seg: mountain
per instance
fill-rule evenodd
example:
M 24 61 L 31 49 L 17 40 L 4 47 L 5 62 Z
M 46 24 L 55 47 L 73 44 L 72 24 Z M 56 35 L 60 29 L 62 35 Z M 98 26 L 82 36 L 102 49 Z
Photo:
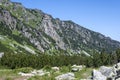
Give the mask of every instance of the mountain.
M 92 31 L 81 26 L 77 24 L 72 21 L 68 20 L 69 21 L 63 21 L 58 18 L 54 19 L 51 15 L 45 13 L 40 10 L 36 9 L 29 9 L 24 7 L 21 3 L 13 2 L 12 2 L 8 0 L 0 0 L 0 52 L 5 52 L 24 53 L 32 53 L 34 54 L 43 52 L 50 53 L 60 51 L 64 52 L 81 53 L 81 52 L 87 54 L 85 55 L 89 55 L 94 50 L 99 52 L 103 50 L 103 49 L 109 52 L 115 51 L 116 49 L 120 47 L 120 42 L 116 41 L 97 32 Z

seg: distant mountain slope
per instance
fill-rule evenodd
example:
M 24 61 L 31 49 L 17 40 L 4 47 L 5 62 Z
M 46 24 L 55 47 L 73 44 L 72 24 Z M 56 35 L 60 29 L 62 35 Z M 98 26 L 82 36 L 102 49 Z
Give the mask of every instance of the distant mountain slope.
M 45 52 L 57 50 L 69 51 L 72 52 L 79 53 L 83 52 L 87 54 L 87 53 L 91 53 L 93 50 L 100 51 L 104 49 L 108 52 L 109 52 L 113 51 L 120 47 L 120 42 L 113 40 L 99 33 L 92 31 L 81 26 L 71 21 L 62 21 L 57 18 L 58 19 L 54 19 L 52 16 L 45 13 L 40 10 L 34 9 L 28 9 L 22 6 L 22 4 L 14 2 L 12 2 L 8 0 L 0 0 L 0 48 L 0 52 L 4 52 L 6 50 L 12 51 L 16 53 L 20 53 L 22 52 L 26 53 L 26 52 L 30 53 L 34 53 L 34 54 L 39 52 Z

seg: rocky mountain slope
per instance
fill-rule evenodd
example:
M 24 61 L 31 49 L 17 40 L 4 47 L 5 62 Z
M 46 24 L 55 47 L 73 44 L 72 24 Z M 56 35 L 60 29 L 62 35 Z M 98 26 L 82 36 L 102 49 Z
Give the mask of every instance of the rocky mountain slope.
M 5 52 L 6 50 L 11 52 L 18 53 L 24 52 L 25 53 L 33 53 L 33 54 L 41 52 L 53 52 L 58 50 L 63 51 L 73 52 L 76 53 L 80 53 L 82 52 L 86 54 L 91 53 L 93 50 L 100 51 L 104 49 L 108 52 L 114 51 L 115 50 L 120 47 L 120 42 L 113 40 L 112 39 L 101 34 L 90 30 L 83 27 L 71 21 L 63 21 L 57 18 L 55 19 L 50 15 L 45 13 L 40 10 L 34 9 L 29 9 L 24 7 L 21 3 L 13 2 L 12 2 L 8 0 L 0 0 L 0 52 Z

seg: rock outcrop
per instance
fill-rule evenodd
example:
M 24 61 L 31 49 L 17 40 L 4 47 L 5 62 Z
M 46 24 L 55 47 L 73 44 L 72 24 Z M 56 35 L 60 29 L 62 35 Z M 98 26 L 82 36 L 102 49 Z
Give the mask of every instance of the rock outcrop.
M 82 51 L 89 56 L 89 52 L 90 54 L 92 50 L 100 51 L 104 48 L 107 52 L 115 51 L 114 50 L 120 47 L 120 42 L 118 42 L 107 37 L 101 34 L 87 29 L 71 21 L 63 21 L 57 18 L 55 19 L 50 15 L 45 13 L 40 10 L 36 9 L 28 9 L 24 7 L 23 7 L 21 3 L 13 2 L 8 1 L 10 0 L 0 0 L 0 30 L 1 30 L 0 34 L 1 34 L 10 38 L 11 39 L 15 40 L 17 42 L 22 45 L 26 44 L 27 45 L 32 45 L 32 46 L 38 53 L 38 50 L 42 52 L 58 50 L 68 50 L 71 52 L 78 53 L 82 53 Z M 19 41 L 20 40 L 22 41 Z
M 119 80 L 120 78 L 120 63 L 115 64 L 113 67 L 111 67 L 102 66 L 98 69 L 100 70 L 93 70 L 92 75 L 92 79 L 95 80 L 108 80 L 106 79 L 111 80 Z
M 92 79 L 95 80 L 106 80 L 107 78 L 107 77 L 103 75 L 100 71 L 94 70 L 93 69 L 92 76 L 93 74 Z

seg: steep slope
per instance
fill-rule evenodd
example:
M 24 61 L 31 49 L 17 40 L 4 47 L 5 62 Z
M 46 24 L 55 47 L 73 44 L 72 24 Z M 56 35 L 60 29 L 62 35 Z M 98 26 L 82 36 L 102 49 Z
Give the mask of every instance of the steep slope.
M 0 51 L 3 51 L 3 53 L 6 49 L 18 53 L 18 52 L 22 52 L 27 53 L 25 52 L 32 53 L 39 53 L 39 51 L 42 52 L 47 52 L 51 51 L 53 52 L 57 50 L 59 51 L 59 50 L 77 53 L 79 53 L 83 52 L 87 54 L 87 53 L 91 53 L 93 50 L 100 51 L 104 49 L 108 52 L 114 51 L 115 50 L 120 47 L 120 42 L 118 42 L 107 37 L 101 34 L 87 29 L 71 21 L 62 21 L 57 18 L 58 19 L 54 19 L 52 16 L 45 13 L 39 10 L 35 9 L 28 9 L 22 6 L 22 4 L 14 2 L 12 2 L 8 0 L 0 0 L 0 46 L 4 46 L 4 51 L 1 47 Z

